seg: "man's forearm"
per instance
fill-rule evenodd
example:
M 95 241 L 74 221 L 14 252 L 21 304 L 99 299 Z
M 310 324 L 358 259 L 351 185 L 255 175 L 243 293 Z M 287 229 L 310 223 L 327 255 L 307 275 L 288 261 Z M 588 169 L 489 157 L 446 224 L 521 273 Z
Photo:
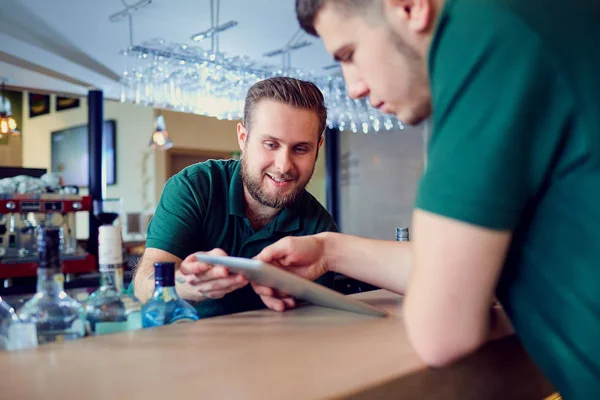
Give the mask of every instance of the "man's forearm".
M 153 293 L 155 285 L 154 284 L 154 271 L 152 263 L 145 263 L 143 256 L 136 268 L 134 276 L 134 290 L 136 298 L 140 300 L 143 303 L 147 302 L 151 297 Z
M 325 258 L 328 268 L 331 270 L 388 290 L 404 294 L 410 273 L 412 258 L 412 244 L 408 242 L 398 242 L 368 239 L 336 233 L 326 232 L 318 235 L 323 242 Z
M 152 296 L 155 287 L 154 280 L 154 275 L 152 263 L 144 264 L 143 257 L 136 269 L 134 280 L 135 296 L 143 303 L 147 302 Z M 178 295 L 184 299 L 193 303 L 202 301 L 206 299 L 205 297 L 193 290 L 193 287 L 188 284 L 183 277 L 178 268 L 176 269 L 176 288 Z

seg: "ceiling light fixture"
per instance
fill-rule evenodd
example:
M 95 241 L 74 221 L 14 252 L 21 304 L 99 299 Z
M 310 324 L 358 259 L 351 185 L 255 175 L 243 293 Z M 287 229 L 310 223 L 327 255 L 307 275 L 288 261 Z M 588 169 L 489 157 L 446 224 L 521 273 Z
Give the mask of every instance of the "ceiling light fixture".
M 3 79 L 1 85 L 0 108 L 0 139 L 6 135 L 10 134 L 13 136 L 18 136 L 21 132 L 17 129 L 17 125 L 16 121 L 12 115 L 11 106 L 10 100 L 6 97 L 5 86 L 5 79 Z
M 130 13 L 130 46 L 121 53 L 125 56 L 125 66 L 121 82 L 121 101 L 126 102 L 231 120 L 242 118 L 245 97 L 249 88 L 259 81 L 278 76 L 287 76 L 314 82 L 322 91 L 328 111 L 327 126 L 342 131 L 369 133 L 403 128 L 402 123 L 394 117 L 371 107 L 367 99 L 352 99 L 348 96 L 343 78 L 339 72 L 308 71 L 292 67 L 291 53 L 311 45 L 300 27 L 284 47 L 263 54 L 269 58 L 282 55 L 282 64 L 274 65 L 242 55 L 234 55 L 220 52 L 219 37 L 225 26 L 232 27 L 238 25 L 235 21 L 219 24 L 220 0 L 210 0 L 211 28 L 191 37 L 211 40 L 210 51 L 198 46 L 181 43 L 171 43 L 159 38 L 133 45 Z
M 200 41 L 211 37 L 218 33 L 225 31 L 238 25 L 238 21 L 231 20 L 212 28 L 210 28 L 202 32 L 192 35 L 191 39 L 194 41 Z
M 116 13 L 109 16 L 109 22 L 116 22 L 122 18 L 130 16 L 132 12 L 136 11 L 150 4 L 153 0 L 141 0 L 134 4 L 129 5 L 123 0 L 120 1 L 124 4 L 126 8 Z
M 155 129 L 150 141 L 149 146 L 153 149 L 163 150 L 167 150 L 173 147 L 173 143 L 170 138 L 167 129 L 164 117 L 162 115 L 158 115 L 155 124 Z

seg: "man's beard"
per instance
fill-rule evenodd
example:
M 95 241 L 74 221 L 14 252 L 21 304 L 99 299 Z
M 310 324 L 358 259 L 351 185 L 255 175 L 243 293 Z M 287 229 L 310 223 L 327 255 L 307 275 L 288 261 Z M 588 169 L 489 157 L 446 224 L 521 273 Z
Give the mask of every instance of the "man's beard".
M 314 172 L 315 166 L 306 180 L 298 182 L 299 176 L 290 174 L 278 175 L 270 174 L 275 178 L 282 180 L 292 179 L 296 184 L 292 191 L 284 195 L 279 194 L 271 195 L 265 192 L 261 185 L 266 172 L 262 172 L 260 176 L 256 177 L 252 176 L 248 170 L 246 158 L 242 156 L 241 163 L 241 175 L 243 184 L 254 200 L 265 206 L 276 209 L 281 209 L 292 205 L 298 198 L 310 180 Z M 268 177 L 266 179 L 272 179 Z

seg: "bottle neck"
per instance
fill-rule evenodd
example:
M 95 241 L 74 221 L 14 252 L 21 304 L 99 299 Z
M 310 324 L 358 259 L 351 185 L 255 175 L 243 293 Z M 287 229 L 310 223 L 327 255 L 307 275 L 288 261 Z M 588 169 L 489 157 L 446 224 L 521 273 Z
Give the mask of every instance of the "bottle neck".
M 113 289 L 119 293 L 123 291 L 123 270 L 122 266 L 118 265 L 113 265 L 109 266 L 101 266 L 100 269 L 101 274 L 100 279 L 100 286 L 103 288 L 109 288 Z
M 155 280 L 155 286 L 153 298 L 170 299 L 169 300 L 175 299 L 179 297 L 176 290 L 175 286 L 164 286 L 162 281 Z
M 38 268 L 37 292 L 40 293 L 50 295 L 56 295 L 64 290 L 64 275 L 60 268 Z

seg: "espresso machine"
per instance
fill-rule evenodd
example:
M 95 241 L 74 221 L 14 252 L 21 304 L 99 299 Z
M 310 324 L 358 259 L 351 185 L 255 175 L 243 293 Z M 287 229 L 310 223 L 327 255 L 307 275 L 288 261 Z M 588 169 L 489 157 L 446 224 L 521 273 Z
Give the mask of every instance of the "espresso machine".
M 0 194 L 0 279 L 8 279 L 20 277 L 36 276 L 37 266 L 37 231 L 43 227 L 56 227 L 60 229 L 61 235 L 63 270 L 64 274 L 77 274 L 95 271 L 95 257 L 89 254 L 77 245 L 75 219 L 75 213 L 84 211 L 91 212 L 92 208 L 91 196 L 81 196 L 77 194 L 62 194 L 46 193 L 44 194 Z

